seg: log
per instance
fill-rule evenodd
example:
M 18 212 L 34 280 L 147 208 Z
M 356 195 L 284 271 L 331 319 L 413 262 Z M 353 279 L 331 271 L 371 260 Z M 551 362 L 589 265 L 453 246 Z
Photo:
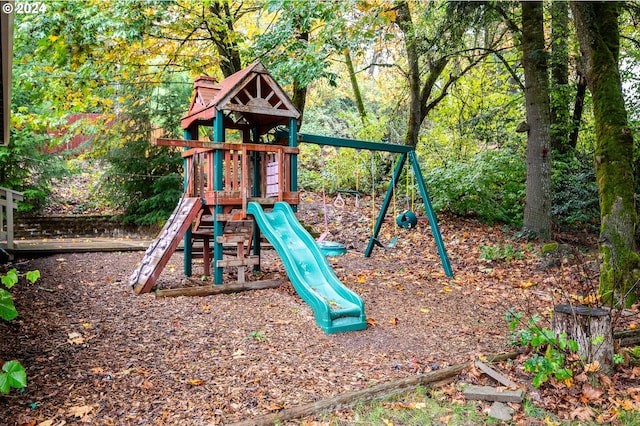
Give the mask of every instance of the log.
M 556 336 L 563 332 L 567 333 L 567 338 L 576 341 L 579 348 L 578 353 L 585 363 L 599 362 L 601 371 L 607 373 L 612 371 L 614 350 L 613 341 L 613 333 L 610 312 L 605 309 L 580 305 L 559 304 L 555 306 L 552 324 L 553 329 Z
M 640 329 L 633 330 L 625 330 L 614 332 L 614 340 L 618 341 L 617 346 L 620 347 L 627 347 L 640 345 Z
M 300 418 L 326 411 L 339 409 L 375 399 L 382 399 L 408 391 L 418 386 L 428 385 L 457 375 L 470 366 L 473 361 L 469 361 L 438 370 L 381 384 L 368 388 L 339 395 L 331 398 L 281 410 L 277 412 L 264 415 L 232 424 L 232 426 L 265 426 Z M 517 351 L 503 354 L 496 354 L 486 358 L 491 362 L 502 361 L 518 357 Z
M 155 294 L 156 298 L 167 297 L 192 296 L 206 296 L 227 293 L 235 293 L 243 291 L 256 290 L 272 288 L 278 288 L 282 282 L 274 280 L 265 280 L 263 281 L 256 281 L 252 282 L 202 286 L 190 287 L 171 289 L 162 289 L 156 290 Z

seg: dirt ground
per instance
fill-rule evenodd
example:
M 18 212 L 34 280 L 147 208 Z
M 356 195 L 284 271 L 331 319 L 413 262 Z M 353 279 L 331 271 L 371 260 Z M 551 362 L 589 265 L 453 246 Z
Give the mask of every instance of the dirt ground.
M 143 252 L 70 254 L 16 262 L 19 271 L 40 270 L 42 278 L 34 284 L 21 283 L 12 290 L 20 316 L 10 323 L 0 322 L 0 360 L 18 359 L 27 369 L 28 388 L 0 397 L 0 425 L 48 424 L 158 425 L 195 425 L 228 424 L 285 407 L 290 407 L 472 359 L 482 354 L 510 351 L 504 313 L 510 308 L 546 317 L 553 303 L 572 296 L 588 295 L 597 279 L 590 256 L 592 240 L 585 236 L 567 242 L 580 245 L 587 254 L 570 254 L 558 259 L 541 258 L 538 245 L 512 238 L 512 231 L 481 225 L 474 221 L 442 217 L 439 224 L 456 278 L 445 276 L 428 224 L 422 220 L 416 230 L 397 229 L 386 223 L 380 240 L 386 245 L 394 235 L 399 237 L 395 248 L 376 248 L 371 258 L 363 258 L 371 220 L 369 203 L 361 199 L 358 209 L 351 198 L 343 209 L 328 205 L 329 240 L 342 242 L 350 249 L 347 255 L 329 259 L 340 280 L 364 298 L 369 327 L 364 331 L 328 335 L 315 325 L 313 313 L 292 288 L 281 263 L 272 250 L 264 250 L 261 276 L 283 281 L 280 288 L 206 297 L 155 298 L 153 294 L 134 295 L 127 281 L 142 258 Z M 325 232 L 322 205 L 315 195 L 303 195 L 299 216 L 319 232 Z M 182 252 L 175 253 L 156 285 L 167 289 L 192 284 L 182 275 Z M 508 247 L 513 255 L 501 260 L 480 259 L 484 247 Z M 196 263 L 194 277 L 201 275 L 201 265 Z

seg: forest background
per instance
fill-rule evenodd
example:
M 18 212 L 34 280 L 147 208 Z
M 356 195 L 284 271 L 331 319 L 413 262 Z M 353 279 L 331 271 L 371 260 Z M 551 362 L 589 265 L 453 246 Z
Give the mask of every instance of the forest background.
M 334 2 L 295 0 L 215 1 L 47 1 L 41 11 L 15 15 L 12 123 L 12 143 L 0 149 L 0 185 L 26 193 L 22 210 L 36 212 L 45 207 L 53 180 L 77 169 L 77 156 L 53 155 L 49 149 L 67 144 L 78 133 L 91 138 L 78 158 L 102 163 L 105 171 L 96 182 L 96 199 L 87 201 L 120 210 L 125 221 L 143 224 L 160 223 L 169 216 L 182 192 L 182 159 L 177 151 L 151 144 L 153 136 L 182 137 L 179 120 L 188 108 L 194 76 L 211 75 L 221 79 L 260 59 L 303 112 L 302 132 L 412 145 L 417 149 L 435 209 L 494 223 L 503 223 L 526 234 L 550 239 L 553 231 L 579 228 L 604 235 L 602 197 L 596 177 L 600 149 L 597 116 L 587 79 L 592 64 L 584 60 L 585 34 L 618 43 L 608 50 L 619 73 L 625 123 L 633 147 L 622 170 L 629 171 L 633 210 L 630 252 L 635 254 L 638 171 L 637 127 L 640 114 L 638 59 L 640 55 L 639 6 L 636 2 L 614 3 L 599 12 L 590 2 L 580 10 L 566 2 L 451 2 L 356 0 Z M 394 156 L 345 149 L 338 150 L 302 145 L 300 157 L 300 187 L 305 190 L 357 190 L 368 193 L 387 189 Z M 531 118 L 531 89 L 547 86 L 547 124 L 539 128 Z M 595 11 L 597 17 L 613 19 L 612 34 L 597 33 L 572 19 Z M 635 278 L 621 273 L 616 275 L 623 298 L 634 294 Z M 411 199 L 411 176 L 403 176 L 397 192 L 399 198 Z M 71 122 L 70 115 L 93 112 L 96 116 Z M 542 171 L 537 182 L 532 181 L 532 160 Z M 544 202 L 532 202 L 528 197 L 541 192 Z M 536 145 L 542 154 L 534 161 L 529 156 Z M 637 264 L 637 253 L 625 267 L 628 272 Z M 547 210 L 528 212 L 526 208 L 541 205 Z

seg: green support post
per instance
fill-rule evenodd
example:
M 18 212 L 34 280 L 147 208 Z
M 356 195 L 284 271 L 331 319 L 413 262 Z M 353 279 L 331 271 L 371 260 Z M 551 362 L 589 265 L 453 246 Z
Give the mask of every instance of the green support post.
M 290 157 L 290 191 L 297 192 L 297 155 L 293 153 Z M 293 118 L 289 118 L 289 146 L 293 148 L 298 147 L 297 138 L 297 120 Z
M 184 258 L 183 262 L 184 275 L 188 277 L 192 276 L 192 260 L 193 256 L 192 251 L 192 227 L 190 226 L 185 233 L 183 238 L 184 252 Z M 185 157 L 183 166 L 184 174 L 184 193 L 186 193 L 188 189 L 188 178 L 187 161 Z M 191 129 L 184 129 L 184 140 L 193 140 Z M 189 148 L 185 146 L 185 150 L 188 150 Z
M 413 168 L 415 177 L 419 187 L 420 193 L 424 203 L 425 209 L 436 244 L 445 274 L 449 277 L 453 277 L 453 273 L 439 228 L 436 216 L 431 203 L 430 199 L 421 171 L 415 151 L 410 151 L 409 156 L 410 162 Z
M 218 261 L 222 259 L 222 243 L 218 242 L 218 237 L 222 236 L 223 232 L 223 226 L 222 222 L 218 220 L 218 215 L 223 214 L 223 206 L 216 204 L 213 212 L 214 236 L 213 241 L 214 253 L 213 258 L 214 284 L 218 285 L 222 284 L 223 276 L 223 268 L 218 266 Z M 213 189 L 220 192 L 223 188 L 223 154 L 221 150 L 215 149 L 213 160 L 214 164 Z M 222 111 L 217 110 L 213 125 L 214 131 L 214 142 L 225 142 L 224 116 Z
M 367 247 L 365 251 L 365 257 L 370 257 L 376 240 L 380 230 L 392 198 L 395 187 L 398 181 L 403 167 L 406 161 L 407 154 L 403 153 L 398 160 L 393 174 L 392 181 L 388 189 L 375 225 L 374 229 Z
M 253 153 L 253 180 L 252 197 L 261 197 L 260 187 L 262 183 L 260 169 L 261 171 L 260 156 L 259 152 L 255 151 Z M 261 233 L 255 218 L 253 220 L 253 254 L 258 257 L 258 264 L 253 267 L 254 272 L 260 271 L 261 267 L 260 263 L 261 259 L 261 245 L 260 247 Z M 257 126 L 253 128 L 252 135 L 253 143 L 260 143 L 260 134 L 259 129 Z

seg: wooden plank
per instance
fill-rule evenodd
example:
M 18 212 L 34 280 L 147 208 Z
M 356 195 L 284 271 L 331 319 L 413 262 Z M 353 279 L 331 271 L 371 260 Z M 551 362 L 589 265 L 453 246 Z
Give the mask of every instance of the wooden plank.
M 277 412 L 256 417 L 232 424 L 232 426 L 267 426 L 319 413 L 338 409 L 373 400 L 386 398 L 406 392 L 418 386 L 430 385 L 458 375 L 472 364 L 469 362 L 465 362 L 450 367 L 377 385 L 372 387 L 343 394 L 330 398 L 286 409 Z M 516 358 L 519 354 L 516 352 L 498 354 L 486 357 L 492 361 L 497 361 Z
M 263 280 L 265 281 L 260 281 L 244 283 L 238 283 L 218 285 L 203 286 L 172 289 L 168 289 L 156 290 L 155 294 L 156 298 L 167 297 L 190 296 L 206 296 L 227 293 L 235 293 L 245 291 L 273 288 L 277 288 L 281 285 L 281 281 L 271 280 Z
M 482 362 L 478 360 L 475 362 L 475 366 L 501 384 L 510 388 L 517 388 L 518 386 L 517 384 L 501 374 L 487 365 Z
M 485 386 L 468 385 L 463 388 L 463 395 L 466 399 L 471 400 L 496 401 L 503 402 L 510 402 L 521 403 L 523 399 L 524 393 L 522 390 L 499 390 L 493 387 Z
M 225 244 L 226 243 L 244 243 L 248 238 L 248 236 L 244 234 L 223 234 L 217 238 L 217 242 Z
M 204 153 L 213 152 L 213 148 L 192 148 L 181 152 L 182 159 L 183 158 L 189 157 L 193 156 L 197 154 Z
M 243 259 L 223 259 L 216 262 L 218 267 L 231 267 L 250 266 L 257 265 L 259 261 L 258 256 L 254 257 L 250 257 Z
M 283 109 L 279 109 L 274 107 L 270 108 L 261 107 L 253 105 L 249 105 L 227 104 L 225 109 L 231 111 L 236 111 L 246 113 L 250 113 L 284 117 L 293 118 L 297 118 L 297 113 L 289 110 Z

